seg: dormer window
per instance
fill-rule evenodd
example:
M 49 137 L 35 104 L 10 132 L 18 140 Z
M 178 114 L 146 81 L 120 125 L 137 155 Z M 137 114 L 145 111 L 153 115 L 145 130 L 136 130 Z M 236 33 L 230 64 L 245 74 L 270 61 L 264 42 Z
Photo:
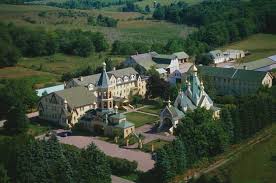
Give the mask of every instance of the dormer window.
M 93 84 L 89 84 L 88 87 L 89 92 L 90 91 L 94 89 L 94 85 Z
M 120 78 L 118 78 L 117 81 L 118 84 L 122 83 L 122 79 Z
M 128 82 L 129 79 L 128 76 L 124 76 L 124 82 Z
M 131 75 L 131 80 L 135 80 L 135 75 Z

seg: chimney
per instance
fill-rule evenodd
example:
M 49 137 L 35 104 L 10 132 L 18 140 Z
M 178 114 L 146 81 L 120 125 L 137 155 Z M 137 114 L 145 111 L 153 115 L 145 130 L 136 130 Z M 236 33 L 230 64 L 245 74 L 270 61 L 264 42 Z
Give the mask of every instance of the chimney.
M 140 54 L 138 52 L 138 51 L 136 51 L 136 55 Z
M 80 81 L 83 81 L 83 77 L 81 75 L 79 78 Z
M 113 67 L 113 71 L 117 70 L 116 69 L 116 67 Z
M 245 64 L 243 67 L 244 70 L 247 70 L 247 66 Z

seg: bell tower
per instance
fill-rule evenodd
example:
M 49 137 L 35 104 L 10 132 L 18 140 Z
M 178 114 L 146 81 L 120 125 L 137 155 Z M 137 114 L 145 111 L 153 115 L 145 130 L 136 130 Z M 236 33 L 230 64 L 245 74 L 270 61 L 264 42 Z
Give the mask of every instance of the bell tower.
M 106 71 L 106 64 L 104 61 L 103 66 L 103 70 L 101 74 L 98 82 L 97 85 L 98 91 L 97 89 L 98 95 L 98 107 L 104 109 L 112 109 L 113 107 L 113 97 L 111 89 L 111 84 L 108 75 Z

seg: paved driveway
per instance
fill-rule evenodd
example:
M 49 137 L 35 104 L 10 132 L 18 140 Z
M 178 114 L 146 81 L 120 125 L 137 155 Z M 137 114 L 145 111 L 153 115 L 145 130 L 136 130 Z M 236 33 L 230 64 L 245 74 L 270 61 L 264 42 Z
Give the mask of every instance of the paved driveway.
M 73 145 L 80 148 L 84 148 L 93 142 L 95 145 L 107 155 L 114 157 L 122 158 L 126 159 L 130 161 L 137 161 L 138 163 L 138 170 L 146 172 L 154 167 L 154 160 L 151 159 L 151 154 L 139 151 L 132 150 L 120 148 L 119 149 L 118 145 L 106 142 L 95 138 L 95 137 L 75 136 L 70 136 L 66 137 L 60 138 L 60 142 L 63 143 Z

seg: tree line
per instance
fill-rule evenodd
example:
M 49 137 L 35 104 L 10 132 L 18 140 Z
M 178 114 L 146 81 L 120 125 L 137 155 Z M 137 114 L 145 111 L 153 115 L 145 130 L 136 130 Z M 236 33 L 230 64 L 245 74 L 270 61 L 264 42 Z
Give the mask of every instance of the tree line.
M 275 11 L 276 5 L 275 1 L 271 0 L 253 0 L 249 1 L 231 0 L 207 0 L 209 1 L 204 1 L 195 5 L 188 5 L 183 2 L 174 3 L 170 5 L 162 5 L 158 4 L 153 14 L 153 18 L 159 20 L 166 20 L 174 23 L 191 25 L 199 27 L 199 30 L 189 35 L 185 40 L 173 41 L 176 47 L 180 47 L 181 48 L 191 55 L 198 55 L 219 46 L 245 38 L 254 33 L 261 32 L 272 33 L 276 33 L 276 28 L 275 19 L 276 15 Z
M 67 0 L 67 1 L 59 3 L 60 2 L 50 2 L 46 3 L 47 5 L 52 6 L 69 9 L 99 9 L 116 5 L 121 5 L 125 4 L 129 2 L 133 2 L 142 1 L 140 0 L 121 0 L 109 1 L 91 0 Z
M 275 122 L 276 118 L 275 107 L 276 109 L 276 98 L 275 91 L 276 87 L 269 89 L 262 89 L 255 95 L 242 97 L 238 99 L 231 100 L 227 99 L 221 110 L 220 119 L 213 118 L 212 112 L 202 108 L 198 108 L 193 111 L 189 111 L 179 124 L 175 130 L 177 138 L 173 143 L 166 145 L 157 151 L 155 168 L 141 181 L 162 182 L 169 182 L 177 175 L 184 172 L 198 163 L 202 161 L 213 157 L 224 152 L 231 144 L 235 144 L 240 142 L 243 140 L 251 137 L 261 130 Z M 211 179 L 204 177 L 201 181 L 210 182 L 215 180 L 218 182 L 229 182 L 227 175 L 220 179 L 215 178 Z
M 7 66 L 12 66 L 16 64 L 21 55 L 23 56 L 30 57 L 50 55 L 59 52 L 71 55 L 76 55 L 86 57 L 93 53 L 98 52 L 106 51 L 109 46 L 107 41 L 102 33 L 78 30 L 68 30 L 70 31 L 61 30 L 47 31 L 43 29 L 34 29 L 19 27 L 17 27 L 12 24 L 0 24 L 0 40 L 2 44 L 0 46 L 0 67 Z
M 104 16 L 100 14 L 96 17 L 92 16 L 89 16 L 87 20 L 88 24 L 95 26 L 98 25 L 98 26 L 109 27 L 117 27 L 118 20 L 115 19 L 111 17 Z

